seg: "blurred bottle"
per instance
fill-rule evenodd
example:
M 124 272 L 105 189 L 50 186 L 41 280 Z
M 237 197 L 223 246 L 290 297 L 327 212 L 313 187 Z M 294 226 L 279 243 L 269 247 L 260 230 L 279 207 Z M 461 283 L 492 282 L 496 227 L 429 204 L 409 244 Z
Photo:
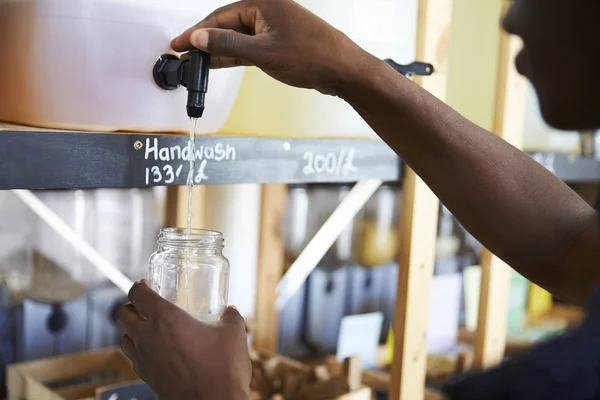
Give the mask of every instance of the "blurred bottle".
M 305 342 L 315 353 L 331 353 L 336 349 L 341 320 L 345 314 L 348 286 L 348 267 L 351 262 L 352 254 L 353 223 L 351 222 L 344 230 L 307 280 L 306 320 L 305 331 Z M 309 231 L 311 238 L 330 216 L 350 190 L 350 186 L 344 185 L 327 184 L 310 186 L 309 207 L 314 216 L 310 219 Z M 327 307 L 322 306 L 327 303 Z
M 382 338 L 386 337 L 393 316 L 396 294 L 398 270 L 397 264 L 398 232 L 401 197 L 401 192 L 399 186 L 395 184 L 385 184 L 372 196 L 356 219 L 356 226 L 353 239 L 353 252 L 355 264 L 350 270 L 347 314 L 355 314 L 381 311 L 384 316 Z
M 32 238 L 33 234 L 32 225 L 35 218 L 33 214 L 24 203 L 10 191 L 0 191 L 0 243 L 0 276 L 1 286 L 7 290 L 2 290 L 2 304 L 6 306 L 22 297 L 24 292 L 28 290 L 31 284 L 32 274 L 32 259 L 33 251 Z
M 61 218 L 80 236 L 129 277 L 135 280 L 146 276 L 148 259 L 154 250 L 156 239 L 162 223 L 162 214 L 153 189 L 95 189 L 93 190 L 49 190 L 36 192 L 37 196 Z M 89 287 L 106 283 L 106 278 L 73 247 L 56 234 L 54 230 L 43 221 L 38 220 L 35 230 L 35 249 L 58 266 L 68 272 L 73 279 Z
M 292 264 L 311 238 L 308 231 L 309 227 L 309 199 L 307 187 L 303 185 L 293 185 L 289 187 L 285 217 L 283 225 L 285 250 L 285 271 Z M 291 299 L 279 314 L 278 352 L 288 356 L 301 356 L 306 355 L 308 351 L 302 342 L 302 337 L 305 319 L 306 282 Z
M 370 268 L 385 264 L 393 260 L 397 256 L 398 244 L 399 198 L 396 188 L 391 185 L 383 185 L 372 197 L 366 204 L 362 213 L 357 218 L 353 250 L 354 260 L 360 265 L 366 268 Z

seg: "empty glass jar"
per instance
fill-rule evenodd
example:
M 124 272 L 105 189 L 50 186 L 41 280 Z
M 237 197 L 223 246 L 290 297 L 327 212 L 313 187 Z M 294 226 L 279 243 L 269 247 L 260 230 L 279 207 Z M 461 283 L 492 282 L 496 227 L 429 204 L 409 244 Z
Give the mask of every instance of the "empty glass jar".
M 149 278 L 153 289 L 164 298 L 176 304 L 196 318 L 203 321 L 216 321 L 225 309 L 228 299 L 229 263 L 222 253 L 223 245 L 223 237 L 221 233 L 212 231 L 193 229 L 188 233 L 186 229 L 172 228 L 161 229 L 158 241 L 158 249 L 150 258 Z

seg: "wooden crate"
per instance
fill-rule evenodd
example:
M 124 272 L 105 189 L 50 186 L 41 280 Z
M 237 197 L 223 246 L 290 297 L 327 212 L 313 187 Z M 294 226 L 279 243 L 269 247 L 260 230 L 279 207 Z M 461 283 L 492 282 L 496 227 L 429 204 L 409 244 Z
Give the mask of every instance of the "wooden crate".
M 462 353 L 459 357 L 451 362 L 447 360 L 442 361 L 441 357 L 429 356 L 428 360 L 427 381 L 435 386 L 440 386 L 443 381 L 450 376 L 463 372 L 469 368 L 471 356 L 470 354 Z M 378 369 L 368 370 L 363 370 L 361 374 L 361 379 L 362 385 L 369 387 L 372 391 L 387 391 L 391 381 L 389 365 L 385 365 L 384 357 L 380 357 L 381 359 Z M 342 366 L 337 360 L 335 356 L 328 356 L 318 362 L 311 362 L 311 364 L 322 364 L 327 365 L 328 369 L 332 371 L 342 371 Z M 424 400 L 443 400 L 445 395 L 435 390 L 426 388 L 424 390 Z M 382 345 L 381 353 L 386 352 Z
M 372 395 L 370 388 L 362 385 L 361 380 L 362 371 L 359 357 L 347 358 L 340 367 L 324 364 L 310 366 L 286 357 L 275 355 L 271 353 L 252 350 L 251 357 L 253 372 L 251 388 L 252 392 L 251 400 L 323 400 L 327 399 L 348 400 L 370 400 Z
M 135 381 L 139 379 L 133 370 L 131 363 L 118 348 L 109 348 L 98 351 L 77 353 L 72 355 L 56 357 L 10 365 L 7 369 L 7 382 L 8 400 L 96 400 L 96 391 L 104 387 L 121 383 Z

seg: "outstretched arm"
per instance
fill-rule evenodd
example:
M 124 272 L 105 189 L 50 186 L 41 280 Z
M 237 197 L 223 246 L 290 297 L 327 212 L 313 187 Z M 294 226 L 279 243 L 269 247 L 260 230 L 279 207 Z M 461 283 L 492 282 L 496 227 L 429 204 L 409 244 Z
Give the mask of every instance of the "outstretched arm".
M 492 251 L 525 276 L 563 298 L 580 304 L 586 301 L 591 288 L 600 281 L 600 220 L 594 210 L 566 185 L 528 156 L 496 136 L 473 124 L 417 85 L 400 76 L 384 63 L 373 59 L 369 68 L 375 73 L 365 75 L 365 80 L 352 85 L 342 91 L 342 95 L 365 119 L 373 128 L 425 181 L 468 230 Z
M 529 157 L 499 138 L 473 124 L 417 85 L 400 75 L 382 61 L 371 56 L 338 31 L 291 0 L 246 0 L 221 8 L 174 40 L 172 45 L 175 50 L 184 51 L 196 47 L 214 54 L 212 67 L 219 68 L 240 65 L 256 65 L 274 78 L 293 86 L 316 89 L 325 94 L 336 95 L 348 101 L 401 158 L 418 173 L 466 228 L 488 248 L 525 276 L 563 299 L 581 304 L 586 301 L 591 288 L 600 281 L 600 222 L 595 211 L 565 185 Z

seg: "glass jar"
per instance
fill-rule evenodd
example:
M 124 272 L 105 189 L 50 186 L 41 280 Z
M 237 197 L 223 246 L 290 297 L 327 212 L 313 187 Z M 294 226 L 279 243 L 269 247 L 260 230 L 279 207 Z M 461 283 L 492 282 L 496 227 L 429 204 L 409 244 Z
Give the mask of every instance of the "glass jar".
M 223 235 L 218 232 L 205 230 L 193 229 L 188 233 L 186 229 L 174 228 L 166 228 L 161 230 L 158 241 L 158 250 L 150 257 L 149 278 L 152 288 L 161 296 L 177 305 L 199 320 L 211 322 L 218 320 L 227 305 L 228 297 L 229 273 L 229 261 L 222 255 L 223 243 Z

